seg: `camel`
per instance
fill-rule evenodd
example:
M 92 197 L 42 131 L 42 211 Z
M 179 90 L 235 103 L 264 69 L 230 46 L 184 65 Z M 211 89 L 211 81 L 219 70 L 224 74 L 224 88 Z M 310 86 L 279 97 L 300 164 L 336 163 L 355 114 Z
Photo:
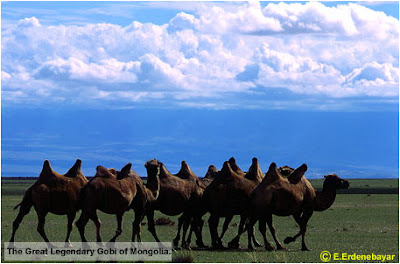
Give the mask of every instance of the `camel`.
M 197 177 L 190 169 L 186 162 L 183 160 L 181 170 L 176 175 L 172 175 L 166 168 L 164 164 L 154 159 L 147 162 L 146 164 L 159 164 L 160 168 L 160 189 L 158 199 L 146 208 L 146 214 L 148 221 L 148 229 L 151 233 L 156 241 L 160 243 L 160 241 L 156 233 L 154 222 L 154 211 L 158 210 L 167 215 L 173 216 L 183 213 L 178 222 L 178 232 L 173 241 L 174 246 L 178 245 L 180 238 L 180 231 L 183 224 L 183 238 L 185 238 L 188 227 L 190 223 L 190 219 L 195 215 L 196 209 L 199 205 L 203 190 Z M 204 246 L 200 234 L 196 232 L 198 246 L 202 247 Z M 185 239 L 182 239 L 182 247 L 187 248 L 188 246 Z M 153 184 L 150 176 L 147 183 L 148 184 Z M 148 173 L 153 173 L 155 172 L 148 171 Z
M 122 232 L 122 220 L 124 213 L 130 209 L 133 209 L 135 213 L 135 218 L 132 224 L 132 243 L 136 237 L 138 242 L 141 242 L 140 231 L 140 224 L 145 212 L 145 207 L 147 199 L 147 192 L 143 183 L 139 176 L 131 169 L 132 164 L 128 163 L 119 171 L 112 169 L 107 169 L 102 166 L 97 166 L 95 177 L 86 184 L 82 189 L 80 195 L 80 201 L 82 205 L 82 213 L 76 224 L 79 230 L 82 242 L 87 242 L 85 235 L 85 226 L 90 218 L 96 225 L 96 238 L 97 242 L 102 242 L 100 231 L 101 223 L 97 215 L 97 209 L 109 214 L 115 214 L 117 219 L 117 229 L 114 235 L 109 242 L 115 242 L 117 238 Z
M 325 210 L 333 204 L 337 189 L 345 189 L 349 187 L 348 181 L 341 179 L 336 175 L 326 175 L 322 192 L 316 192 L 304 175 L 307 169 L 307 165 L 303 164 L 295 170 L 287 166 L 277 169 L 276 163 L 272 163 L 262 182 L 257 186 L 252 195 L 250 206 L 251 210 L 250 220 L 248 224 L 248 241 L 249 249 L 253 248 L 251 242 L 250 235 L 257 220 L 259 221 L 259 229 L 263 237 L 266 250 L 273 250 L 266 237 L 266 225 L 267 223 L 278 250 L 283 250 L 285 249 L 276 238 L 275 229 L 272 222 L 272 215 L 284 216 L 288 216 L 292 215 L 300 227 L 300 231 L 293 237 L 287 237 L 284 241 L 285 244 L 295 241 L 297 237 L 302 236 L 302 246 L 301 250 L 308 251 L 305 241 L 306 226 L 314 211 L 320 211 Z
M 259 166 L 257 158 L 253 158 L 251 166 L 249 170 L 244 176 L 239 174 L 240 172 L 234 165 L 235 171 L 233 170 L 231 165 L 233 160 L 225 162 L 219 174 L 214 180 L 206 189 L 203 196 L 204 203 L 211 215 L 209 219 L 209 225 L 212 243 L 213 248 L 224 248 L 222 244 L 222 236 L 218 237 L 217 229 L 220 216 L 221 217 L 226 217 L 226 221 L 230 221 L 234 215 L 240 215 L 241 217 L 238 234 L 228 245 L 231 247 L 235 248 L 239 247 L 240 236 L 243 231 L 245 222 L 246 222 L 248 213 L 248 204 L 250 200 L 251 194 L 254 189 L 261 181 L 263 177 L 263 174 Z M 227 227 L 224 223 L 224 229 L 223 233 L 225 233 Z
M 88 182 L 87 178 L 82 174 L 81 167 L 81 160 L 77 159 L 75 163 L 66 174 L 61 175 L 51 169 L 49 160 L 45 160 L 43 166 L 42 170 L 38 179 L 26 192 L 21 203 L 14 207 L 14 209 L 20 207 L 19 213 L 13 223 L 13 228 L 10 242 L 14 242 L 16 232 L 25 215 L 29 213 L 31 207 L 34 206 L 36 212 L 38 217 L 38 223 L 37 230 L 43 239 L 49 244 L 49 240 L 44 231 L 45 219 L 48 212 L 59 215 L 67 215 L 68 220 L 67 229 L 67 235 L 65 241 L 67 246 L 70 246 L 70 236 L 72 229 L 72 224 L 77 212 L 80 208 L 79 197 L 79 193 L 82 186 Z

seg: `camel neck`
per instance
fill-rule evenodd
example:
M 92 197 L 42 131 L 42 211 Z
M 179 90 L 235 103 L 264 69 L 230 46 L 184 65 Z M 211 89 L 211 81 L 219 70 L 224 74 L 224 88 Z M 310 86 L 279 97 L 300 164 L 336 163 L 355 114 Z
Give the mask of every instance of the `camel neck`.
M 331 206 L 334 202 L 336 197 L 336 189 L 329 189 L 324 187 L 322 191 L 317 191 L 316 194 L 316 199 L 314 211 L 323 211 L 331 207 Z
M 147 179 L 146 188 L 150 190 L 156 200 L 158 198 L 160 187 L 160 180 L 158 175 L 156 174 L 154 175 L 149 175 Z

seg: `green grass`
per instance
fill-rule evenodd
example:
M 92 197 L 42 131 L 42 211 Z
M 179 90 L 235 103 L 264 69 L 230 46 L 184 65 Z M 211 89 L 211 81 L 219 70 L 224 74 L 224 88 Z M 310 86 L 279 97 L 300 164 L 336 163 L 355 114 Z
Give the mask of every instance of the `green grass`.
M 190 254 L 196 262 L 321 262 L 319 254 L 326 249 L 332 253 L 365 254 L 397 254 L 394 262 L 398 262 L 399 242 L 399 194 L 338 194 L 334 206 L 323 212 L 315 212 L 308 224 L 306 239 L 307 246 L 313 250 L 309 252 L 300 252 L 300 239 L 286 246 L 289 251 L 283 252 L 278 251 L 266 252 L 263 248 L 259 248 L 254 252 L 247 251 L 247 234 L 242 235 L 240 250 L 217 251 L 209 250 L 193 250 Z M 32 184 L 18 184 L 2 181 L 2 214 L 1 233 L 3 242 L 9 240 L 11 233 L 12 223 L 18 212 L 11 209 L 22 200 L 23 189 Z M 36 230 L 37 220 L 33 207 L 30 213 L 25 217 L 16 235 L 16 241 L 43 241 Z M 57 216 L 50 213 L 46 219 L 46 231 L 50 241 L 64 241 L 66 232 L 66 216 Z M 286 236 L 292 236 L 299 231 L 292 217 L 280 217 L 274 216 L 274 224 L 277 230 L 278 239 L 283 241 Z M 381 188 L 395 188 L 398 184 L 398 180 L 351 180 L 351 187 L 358 186 L 368 189 Z M 108 240 L 113 236 L 116 226 L 115 216 L 104 214 L 100 212 L 99 216 L 102 222 L 102 240 Z M 172 226 L 157 226 L 157 233 L 162 241 L 171 241 L 175 237 L 177 228 L 176 224 Z M 123 232 L 117 241 L 129 241 L 131 234 L 131 225 L 133 218 L 133 210 L 125 214 L 123 225 Z M 89 241 L 95 241 L 95 231 L 94 224 L 90 221 L 85 232 Z M 147 225 L 142 225 L 142 240 L 151 242 L 155 241 L 147 230 Z M 238 228 L 231 225 L 224 239 L 225 244 L 233 238 Z M 210 246 L 210 239 L 208 227 L 206 220 L 203 231 L 204 242 Z M 70 238 L 74 241 L 80 241 L 79 235 L 75 227 Z M 256 236 L 261 243 L 261 237 L 256 226 Z M 239 223 L 239 218 L 235 217 L 231 224 Z M 156 218 L 165 216 L 156 211 Z M 268 239 L 273 243 L 271 235 L 267 232 Z M 169 217 L 169 218 L 177 223 L 177 217 Z M 177 251 L 175 255 L 188 253 Z M 318 182 L 311 183 L 317 187 Z M 208 214 L 203 219 L 208 220 Z M 20 193 L 17 195 L 10 195 L 13 193 Z M 223 218 L 219 224 L 222 226 Z

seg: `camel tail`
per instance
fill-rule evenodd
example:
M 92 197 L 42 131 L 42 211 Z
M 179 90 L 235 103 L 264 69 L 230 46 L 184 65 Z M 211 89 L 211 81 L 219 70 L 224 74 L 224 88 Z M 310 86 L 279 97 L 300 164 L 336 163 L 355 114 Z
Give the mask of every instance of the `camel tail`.
M 13 210 L 15 210 L 22 205 L 22 201 L 14 207 Z
M 13 210 L 15 210 L 20 207 L 24 210 L 29 210 L 33 206 L 32 197 L 32 191 L 30 187 L 26 192 L 21 202 L 14 207 Z

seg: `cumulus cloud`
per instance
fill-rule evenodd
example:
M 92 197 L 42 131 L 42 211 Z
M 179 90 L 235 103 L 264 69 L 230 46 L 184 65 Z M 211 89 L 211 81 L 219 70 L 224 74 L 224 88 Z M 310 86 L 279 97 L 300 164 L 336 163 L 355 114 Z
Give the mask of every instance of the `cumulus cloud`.
M 268 93 L 269 89 L 285 89 L 294 94 L 309 95 L 323 95 L 329 97 L 347 97 L 358 96 L 389 97 L 398 95 L 399 72 L 398 67 L 399 23 L 397 19 L 356 4 L 341 4 L 335 7 L 328 7 L 318 2 L 300 3 L 270 3 L 263 7 L 257 1 L 225 8 L 209 3 L 191 14 L 179 12 L 163 26 L 135 21 L 126 26 L 104 23 L 79 26 L 65 25 L 46 25 L 34 17 L 27 17 L 4 29 L 2 35 L 2 84 L 3 102 L 22 102 L 27 100 L 40 103 L 42 99 L 57 101 L 74 102 L 76 96 L 96 102 L 103 100 L 140 103 L 155 99 L 178 105 L 190 106 L 198 105 L 198 98 L 205 105 L 240 105 L 236 100 L 243 95 L 256 98 L 261 92 Z

